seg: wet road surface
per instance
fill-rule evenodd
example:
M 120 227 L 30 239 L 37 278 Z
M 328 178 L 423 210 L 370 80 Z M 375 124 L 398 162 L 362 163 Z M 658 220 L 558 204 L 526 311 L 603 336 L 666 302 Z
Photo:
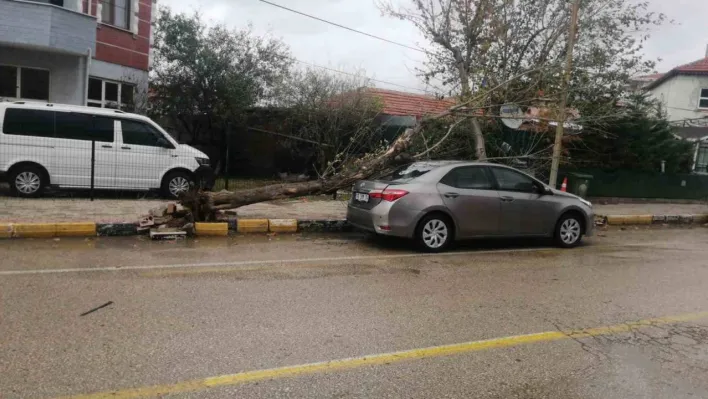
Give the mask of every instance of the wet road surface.
M 0 398 L 43 398 L 112 392 L 108 397 L 243 398 L 271 397 L 512 398 L 708 398 L 708 241 L 708 229 L 685 229 L 610 231 L 573 250 L 554 249 L 542 241 L 472 242 L 443 255 L 420 255 L 399 241 L 372 241 L 361 236 L 260 236 L 157 243 L 135 238 L 0 241 Z

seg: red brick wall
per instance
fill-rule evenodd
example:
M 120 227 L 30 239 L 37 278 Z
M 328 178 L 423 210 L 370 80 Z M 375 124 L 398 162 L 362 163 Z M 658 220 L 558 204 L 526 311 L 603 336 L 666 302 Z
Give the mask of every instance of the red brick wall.
M 148 69 L 148 57 L 150 49 L 149 41 L 151 28 L 150 22 L 153 4 L 151 0 L 140 0 L 138 32 L 137 36 L 131 32 L 105 24 L 98 24 L 97 30 L 95 59 L 107 62 L 114 63 L 147 71 Z M 97 0 L 87 0 L 93 3 L 91 14 L 95 14 Z

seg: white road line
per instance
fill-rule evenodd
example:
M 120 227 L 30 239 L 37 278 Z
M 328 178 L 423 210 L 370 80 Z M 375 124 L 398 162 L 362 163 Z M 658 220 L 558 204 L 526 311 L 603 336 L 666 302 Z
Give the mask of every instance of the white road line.
M 227 266 L 233 267 L 276 264 L 347 261 L 393 259 L 420 257 L 447 256 L 465 256 L 481 254 L 532 252 L 547 250 L 557 248 L 543 247 L 537 248 L 507 249 L 437 253 L 418 253 L 370 255 L 335 257 L 322 257 L 295 259 L 257 260 L 224 262 L 153 265 L 111 266 L 107 267 L 85 268 L 39 269 L 0 271 L 0 276 L 73 273 L 90 272 L 111 272 L 137 270 L 170 269 L 181 268 L 193 268 Z

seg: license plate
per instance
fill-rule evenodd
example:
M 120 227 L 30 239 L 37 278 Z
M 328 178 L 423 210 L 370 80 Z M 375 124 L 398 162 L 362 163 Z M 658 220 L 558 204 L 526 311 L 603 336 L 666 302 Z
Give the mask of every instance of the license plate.
M 355 193 L 354 196 L 355 200 L 359 202 L 368 202 L 369 200 L 369 196 L 368 194 L 360 193 Z

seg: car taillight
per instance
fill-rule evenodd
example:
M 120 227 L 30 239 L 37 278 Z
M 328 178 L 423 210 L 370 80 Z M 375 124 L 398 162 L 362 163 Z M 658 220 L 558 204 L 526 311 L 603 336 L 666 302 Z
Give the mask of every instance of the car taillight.
M 395 201 L 408 194 L 409 192 L 404 190 L 398 189 L 386 189 L 382 190 L 373 190 L 368 193 L 371 198 L 376 198 L 391 202 Z

